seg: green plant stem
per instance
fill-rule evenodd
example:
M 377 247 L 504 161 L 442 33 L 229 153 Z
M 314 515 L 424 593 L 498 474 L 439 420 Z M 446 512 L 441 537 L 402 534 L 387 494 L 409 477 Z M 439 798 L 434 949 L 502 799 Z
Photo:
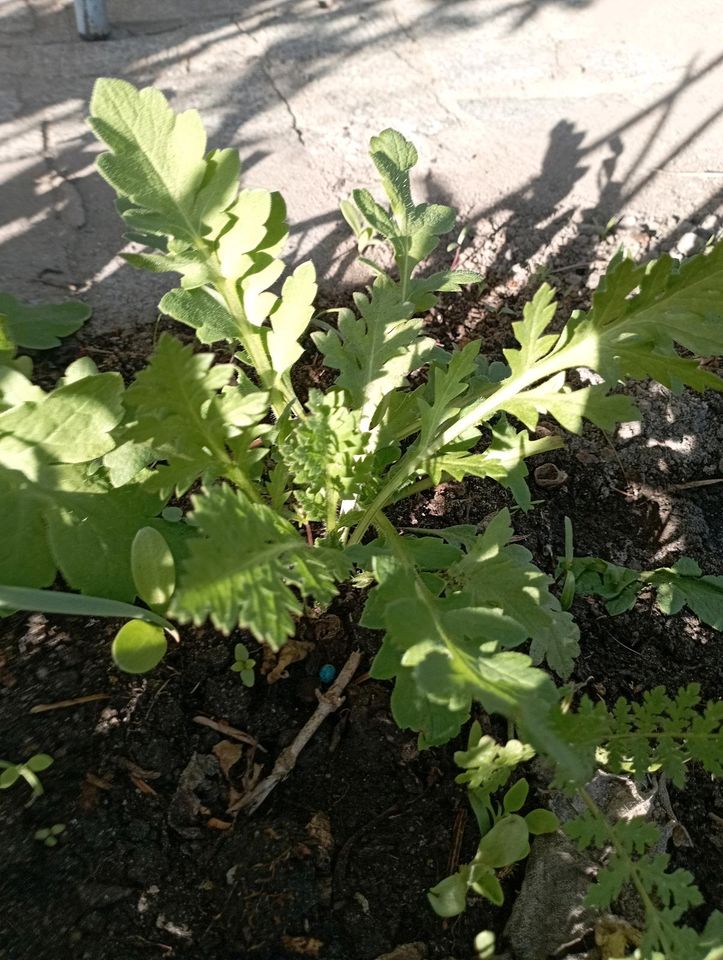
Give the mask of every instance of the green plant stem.
M 525 389 L 562 371 L 580 365 L 581 350 L 588 349 L 587 341 L 581 341 L 572 349 L 561 348 L 516 376 L 507 378 L 493 394 L 472 405 L 460 418 L 451 423 L 425 448 L 419 448 L 416 444 L 411 446 L 403 458 L 390 473 L 386 482 L 371 504 L 367 507 L 349 539 L 349 546 L 359 543 L 370 525 L 376 525 L 375 517 L 392 499 L 400 488 L 428 458 L 456 440 L 470 429 L 489 419 L 504 408 L 506 404 Z
M 262 503 L 263 501 L 257 488 L 240 466 L 225 458 L 223 461 L 224 465 L 224 476 L 230 481 L 250 499 L 254 503 Z
M 221 276 L 219 267 L 213 282 L 238 326 L 240 341 L 263 385 L 270 392 L 271 405 L 278 420 L 289 405 L 299 419 L 305 419 L 305 412 L 292 387 L 290 380 L 278 377 L 272 366 L 259 331 L 248 322 L 235 281 Z

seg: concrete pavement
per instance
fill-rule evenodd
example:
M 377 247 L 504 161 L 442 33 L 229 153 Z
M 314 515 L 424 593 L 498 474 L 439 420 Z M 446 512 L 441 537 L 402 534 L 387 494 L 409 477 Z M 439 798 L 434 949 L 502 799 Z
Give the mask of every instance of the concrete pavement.
M 480 235 L 511 218 L 536 230 L 556 215 L 563 221 L 585 209 L 602 218 L 632 210 L 664 218 L 672 214 L 695 221 L 720 208 L 723 195 L 723 3 L 712 0 L 430 0 L 108 0 L 113 33 L 107 42 L 85 43 L 76 37 L 71 3 L 54 0 L 0 0 L 0 288 L 39 301 L 77 291 L 94 306 L 96 329 L 152 321 L 158 298 L 172 279 L 138 274 L 117 258 L 122 233 L 109 190 L 92 168 L 97 148 L 83 120 L 94 78 L 103 74 L 163 88 L 177 108 L 198 107 L 215 146 L 239 146 L 249 185 L 282 190 L 294 228 L 292 260 L 312 255 L 322 276 L 332 283 L 353 277 L 348 231 L 338 215 L 338 199 L 372 180 L 366 151 L 369 135 L 394 125 L 413 139 L 420 151 L 419 189 L 430 197 L 457 205 L 463 220 L 477 222 Z

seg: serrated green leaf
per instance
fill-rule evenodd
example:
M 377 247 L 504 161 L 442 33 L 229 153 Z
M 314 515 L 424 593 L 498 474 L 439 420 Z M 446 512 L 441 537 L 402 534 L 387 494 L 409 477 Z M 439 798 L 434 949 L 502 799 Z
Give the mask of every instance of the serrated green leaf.
M 545 659 L 554 670 L 564 677 L 569 676 L 579 651 L 579 632 L 569 613 L 562 611 L 558 600 L 548 591 L 552 580 L 530 563 L 532 555 L 521 545 L 508 543 L 512 535 L 509 513 L 505 510 L 500 512 L 490 523 L 482 535 L 476 538 L 463 559 L 449 569 L 449 575 L 453 581 L 458 581 L 465 592 L 469 594 L 473 604 L 498 608 L 518 622 L 532 640 L 530 653 L 534 662 L 538 663 Z
M 258 404 L 243 391 L 230 385 L 235 373 L 231 365 L 213 364 L 213 354 L 197 354 L 190 348 L 164 333 L 160 338 L 147 367 L 141 371 L 126 392 L 125 402 L 135 421 L 124 436 L 136 443 L 152 445 L 158 459 L 167 460 L 167 465 L 156 469 L 153 487 L 168 493 L 174 487 L 180 496 L 202 475 L 217 476 L 225 470 L 252 465 L 257 459 L 248 448 L 255 436 L 243 433 L 252 407 L 255 414 L 251 419 L 257 424 L 266 413 L 266 395 L 260 394 L 256 397 L 264 402 Z M 239 403 L 244 414 L 239 426 Z
M 380 204 L 376 202 L 370 192 L 365 189 L 358 189 L 353 191 L 354 202 L 361 213 L 372 227 L 386 238 L 390 238 L 396 234 L 396 227 L 389 215 Z
M 526 431 L 516 431 L 503 415 L 496 424 L 491 425 L 492 439 L 484 453 L 474 454 L 463 451 L 442 451 L 423 463 L 419 472 L 427 474 L 434 483 L 440 483 L 445 476 L 460 482 L 466 475 L 494 479 L 512 492 L 516 502 L 525 511 L 531 508 L 531 496 L 526 481 L 529 472 L 525 463 L 526 458 L 564 446 L 562 438 L 554 435 L 533 440 Z
M 723 576 L 701 576 L 698 570 L 698 576 L 686 575 L 680 568 L 680 562 L 671 568 L 661 568 L 641 576 L 642 583 L 649 583 L 656 588 L 658 605 L 663 613 L 670 614 L 676 613 L 686 605 L 705 623 L 719 631 L 723 630 Z
M 418 162 L 418 154 L 413 144 L 397 131 L 388 128 L 370 139 L 370 156 L 376 167 L 396 217 L 402 217 L 413 209 L 408 171 Z
M 425 363 L 434 348 L 434 341 L 422 335 L 422 320 L 411 317 L 411 304 L 401 299 L 399 289 L 384 278 L 377 278 L 368 297 L 360 294 L 354 296 L 360 317 L 349 310 L 340 312 L 338 331 L 312 334 L 312 338 L 325 359 L 327 365 L 340 371 L 335 386 L 345 390 L 350 407 L 361 411 L 362 416 L 361 429 L 368 429 L 379 405 L 386 396 L 406 384 L 408 375 Z
M 194 509 L 188 520 L 201 535 L 189 543 L 189 559 L 183 565 L 171 611 L 180 621 L 201 624 L 209 615 L 216 628 L 227 634 L 236 627 L 249 629 L 259 641 L 278 649 L 295 630 L 294 619 L 301 614 L 302 606 L 295 590 L 322 603 L 330 600 L 336 593 L 335 582 L 348 572 L 348 564 L 340 552 L 330 549 L 309 547 L 290 524 L 268 507 L 254 503 L 226 486 L 217 486 L 192 500 Z
M 343 498 L 355 497 L 363 492 L 364 480 L 368 478 L 371 462 L 363 456 L 367 437 L 360 429 L 358 416 L 346 409 L 341 392 L 331 391 L 326 394 L 311 389 L 308 400 L 309 415 L 295 426 L 279 444 L 278 451 L 291 476 L 296 500 L 308 520 L 327 520 L 333 527 L 337 503 Z
M 530 429 L 536 430 L 540 414 L 550 414 L 567 430 L 576 434 L 581 432 L 585 418 L 602 429 L 612 431 L 618 423 L 640 419 L 639 411 L 630 398 L 620 394 L 610 394 L 607 384 L 599 384 L 572 390 L 565 387 L 565 374 L 561 373 L 543 383 L 523 392 L 504 404 L 505 410 L 519 419 Z
M 217 251 L 222 273 L 225 277 L 234 278 L 241 276 L 245 271 L 242 266 L 244 255 L 256 250 L 262 245 L 267 233 L 266 225 L 272 210 L 272 195 L 268 190 L 242 190 L 230 211 L 230 226 L 220 235 Z
M 76 381 L 53 391 L 39 401 L 28 401 L 0 414 L 0 435 L 8 434 L 41 450 L 49 458 L 57 462 L 70 463 L 87 462 L 108 453 L 116 444 L 109 434 L 122 418 L 123 381 L 118 373 L 103 373 Z
M 614 259 L 594 295 L 592 309 L 575 320 L 565 338 L 567 351 L 589 354 L 587 360 L 580 358 L 580 365 L 589 365 L 593 357 L 595 369 L 608 379 L 624 373 L 629 377 L 655 376 L 662 371 L 664 383 L 671 383 L 671 378 L 698 388 L 703 384 L 720 390 L 723 380 L 713 381 L 691 365 L 680 363 L 674 349 L 676 343 L 698 356 L 715 356 L 723 351 L 723 330 L 721 304 L 723 293 L 723 243 L 707 252 L 680 263 L 666 254 L 646 266 L 635 266 L 630 260 L 620 257 Z M 668 370 L 661 366 L 660 356 L 673 357 L 673 366 Z
M 556 312 L 555 289 L 544 283 L 537 291 L 532 300 L 523 307 L 523 320 L 512 324 L 513 331 L 520 345 L 520 348 L 510 348 L 503 351 L 513 376 L 526 372 L 536 361 L 547 354 L 557 339 L 557 334 L 545 334 Z
M 166 293 L 158 304 L 160 311 L 193 328 L 201 343 L 212 344 L 224 340 L 232 342 L 240 340 L 240 330 L 236 321 L 223 303 L 204 288 L 198 287 L 191 289 L 176 288 Z

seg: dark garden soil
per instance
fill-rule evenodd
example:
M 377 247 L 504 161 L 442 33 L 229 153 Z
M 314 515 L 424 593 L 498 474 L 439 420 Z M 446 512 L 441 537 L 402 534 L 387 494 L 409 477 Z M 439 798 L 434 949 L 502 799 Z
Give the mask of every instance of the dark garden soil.
M 145 960 L 157 957 L 269 960 L 317 956 L 323 960 L 372 960 L 402 944 L 418 944 L 416 957 L 469 959 L 475 933 L 489 927 L 501 931 L 508 913 L 475 900 L 460 919 L 444 922 L 432 914 L 425 891 L 449 872 L 453 838 L 461 836 L 461 863 L 473 856 L 476 832 L 467 820 L 464 790 L 454 784 L 453 745 L 420 753 L 410 732 L 397 729 L 389 713 L 389 685 L 365 678 L 379 638 L 357 626 L 361 596 L 348 587 L 328 611 L 300 621 L 298 639 L 313 645 L 305 660 L 289 665 L 288 676 L 271 685 L 262 676 L 250 691 L 231 670 L 233 643 L 243 640 L 260 663 L 261 651 L 245 636 L 183 629 L 181 644 L 146 678 L 127 677 L 113 668 L 108 650 L 116 623 L 16 614 L 0 626 L 0 757 L 15 760 L 43 751 L 56 759 L 42 778 L 46 793 L 27 809 L 24 783 L 0 794 L 0 959 L 5 960 Z M 562 547 L 563 515 L 573 519 L 577 551 L 640 567 L 663 566 L 687 552 L 709 573 L 723 573 L 723 485 L 701 483 L 722 477 L 723 404 L 718 396 L 672 396 L 646 384 L 633 389 L 645 417 L 641 430 L 625 424 L 613 438 L 592 429 L 545 459 L 563 472 L 557 487 L 530 486 L 539 505 L 528 515 L 515 514 L 515 530 L 538 563 L 551 574 Z M 723 689 L 723 649 L 718 635 L 687 613 L 665 619 L 644 597 L 631 613 L 612 619 L 597 602 L 575 602 L 583 647 L 574 678 L 593 699 L 639 698 L 644 690 L 662 683 L 670 691 L 695 680 L 712 699 Z M 325 662 L 340 665 L 356 647 L 365 656 L 342 709 L 324 722 L 292 772 L 255 814 L 233 820 L 226 807 L 256 762 L 269 766 L 313 712 L 319 669 Z M 722 907 L 723 789 L 693 767 L 684 793 L 671 790 L 672 804 L 694 845 L 672 850 L 674 864 L 693 870 L 707 903 L 691 920 L 699 924 L 714 906 Z M 483 293 L 445 299 L 428 319 L 431 333 L 447 343 L 482 335 L 493 357 L 504 344 L 529 284 L 529 272 L 507 273 Z M 414 527 L 480 521 L 510 501 L 505 491 L 489 481 L 444 485 L 413 500 L 395 520 Z M 85 350 L 101 367 L 120 369 L 128 380 L 150 348 L 151 334 L 92 339 L 85 333 L 40 362 L 39 373 L 51 382 L 65 363 Z M 569 271 L 558 281 L 567 307 L 586 303 L 584 279 L 571 284 Z M 199 716 L 226 723 L 257 740 L 257 749 L 197 722 Z M 36 829 L 57 823 L 67 825 L 58 847 L 48 849 L 32 837 Z M 525 875 L 521 864 L 502 880 L 509 906 Z M 482 248 L 483 266 L 504 275 Z M 59 707 L 57 702 L 86 697 L 88 702 Z M 308 381 L 319 372 L 310 357 Z M 33 712 L 44 703 L 57 708 Z

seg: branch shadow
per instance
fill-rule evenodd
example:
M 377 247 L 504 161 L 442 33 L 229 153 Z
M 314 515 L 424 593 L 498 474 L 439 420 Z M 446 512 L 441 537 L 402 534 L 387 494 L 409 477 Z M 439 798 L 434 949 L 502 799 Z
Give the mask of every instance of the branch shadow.
M 48 287 L 93 297 L 97 287 L 112 278 L 112 301 L 127 303 L 130 312 L 149 312 L 166 285 L 162 277 L 148 277 L 141 291 L 130 271 L 100 242 L 102 221 L 116 222 L 110 194 L 91 166 L 97 149 L 93 136 L 81 125 L 94 80 L 99 75 L 119 75 L 139 84 L 156 83 L 199 107 L 208 126 L 210 143 L 239 147 L 247 173 L 268 154 L 263 142 L 268 113 L 284 104 L 298 138 L 303 141 L 284 88 L 299 94 L 316 80 L 333 72 L 342 73 L 351 59 L 432 33 L 439 35 L 462 32 L 487 21 L 508 17 L 514 30 L 551 4 L 575 10 L 588 5 L 574 0 L 493 0 L 483 12 L 469 0 L 430 0 L 400 12 L 386 0 L 317 0 L 316 7 L 305 0 L 247 0 L 216 0 L 201 10 L 192 0 L 159 1 L 150 12 L 144 0 L 127 0 L 110 11 L 114 26 L 109 41 L 87 45 L 77 38 L 71 5 L 47 0 L 9 0 L 0 13 L 0 41 L 11 53 L 0 68 L 6 95 L 0 105 L 0 131 L 6 132 L 6 159 L 0 163 L 1 282 L 20 296 L 43 299 Z M 329 265 L 329 283 L 345 275 L 354 253 L 344 225 L 335 210 L 303 219 L 292 226 L 292 240 L 309 256 Z M 309 246 L 309 234 L 328 228 L 321 240 Z M 203 59 L 208 73 L 197 78 L 193 68 Z M 55 47 L 46 67 L 42 60 L 45 44 Z M 59 52 L 64 54 L 58 76 L 54 76 Z

